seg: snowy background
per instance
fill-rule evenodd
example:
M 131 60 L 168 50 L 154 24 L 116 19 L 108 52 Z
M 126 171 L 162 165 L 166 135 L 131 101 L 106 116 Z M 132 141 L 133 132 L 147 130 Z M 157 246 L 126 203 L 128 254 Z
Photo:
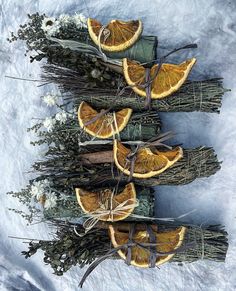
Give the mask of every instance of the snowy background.
M 27 290 L 66 291 L 78 290 L 78 282 L 85 270 L 74 268 L 62 278 L 54 276 L 50 267 L 43 265 L 41 253 L 27 261 L 19 253 L 26 247 L 21 241 L 9 239 L 9 235 L 33 238 L 47 238 L 47 232 L 42 224 L 28 227 L 23 219 L 7 210 L 8 207 L 23 207 L 4 194 L 9 190 L 16 191 L 25 186 L 31 176 L 27 173 L 32 163 L 43 153 L 43 149 L 34 148 L 29 144 L 32 137 L 25 130 L 33 123 L 32 118 L 46 117 L 49 113 L 38 97 L 46 90 L 38 88 L 36 83 L 6 79 L 4 75 L 32 78 L 38 78 L 40 71 L 39 63 L 30 64 L 29 59 L 24 57 L 24 44 L 20 43 L 10 45 L 6 40 L 10 31 L 16 31 L 17 27 L 27 19 L 26 14 L 38 11 L 50 15 L 65 13 L 83 12 L 87 16 L 91 16 L 105 22 L 111 19 L 142 19 L 145 27 L 145 33 L 158 35 L 160 51 L 193 42 L 198 44 L 200 49 L 172 56 L 171 61 L 179 61 L 194 55 L 198 60 L 191 77 L 197 79 L 209 77 L 224 77 L 224 87 L 231 88 L 232 92 L 225 95 L 220 115 L 201 113 L 175 113 L 161 114 L 164 124 L 164 129 L 171 129 L 177 133 L 176 141 L 183 142 L 185 147 L 195 147 L 201 145 L 214 146 L 219 158 L 223 162 L 221 171 L 211 178 L 198 180 L 190 185 L 175 187 L 157 187 L 157 216 L 177 216 L 192 209 L 198 210 L 189 216 L 188 221 L 200 224 L 219 223 L 226 225 L 229 235 L 230 245 L 225 265 L 204 261 L 185 265 L 181 267 L 174 264 L 166 264 L 159 270 L 142 270 L 127 266 L 122 262 L 105 262 L 96 269 L 84 285 L 83 290 L 89 291 L 93 290 L 100 291 L 112 290 L 117 291 L 128 291 L 209 290 L 236 290 L 236 225 L 235 221 L 236 209 L 236 147 L 236 114 L 235 110 L 236 68 L 236 1 L 198 0 L 142 0 L 131 0 L 127 1 L 115 0 L 66 0 L 0 0 L 0 166 L 1 170 L 0 189 L 0 290 Z

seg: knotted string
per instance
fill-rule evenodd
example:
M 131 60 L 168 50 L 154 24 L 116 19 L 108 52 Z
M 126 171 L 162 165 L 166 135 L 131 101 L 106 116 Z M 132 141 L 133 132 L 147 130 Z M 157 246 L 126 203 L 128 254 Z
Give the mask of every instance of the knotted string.
M 125 87 L 119 92 L 119 96 L 123 94 L 126 89 L 130 88 L 137 87 L 145 89 L 146 94 L 145 109 L 151 110 L 151 86 L 153 82 L 159 73 L 162 66 L 167 57 L 176 52 L 181 50 L 188 49 L 197 48 L 197 44 L 189 44 L 179 48 L 176 48 L 167 54 L 163 56 L 159 59 L 159 63 L 153 75 L 153 77 L 151 77 L 151 69 L 149 68 L 145 68 L 145 83 L 141 84 L 130 85 Z M 147 63 L 143 63 L 140 65 L 144 65 L 153 64 L 153 63 L 158 61 L 157 59 L 155 60 Z
M 113 111 L 111 119 L 108 125 L 110 125 L 112 130 L 113 140 L 115 139 L 115 134 L 117 134 L 119 141 L 120 139 L 119 130 L 116 117 L 116 113 L 114 112 Z M 109 107 L 109 108 L 105 110 L 103 109 L 97 114 L 92 118 L 86 122 L 85 121 L 84 126 L 87 126 L 97 121 L 97 120 L 111 111 L 112 107 Z M 99 134 L 103 127 L 105 120 L 102 123 L 101 127 L 97 130 L 95 138 Z M 114 130 L 113 124 L 114 123 L 115 128 Z
M 182 252 L 190 248 L 196 247 L 196 243 L 195 242 L 189 243 L 183 246 L 178 247 L 178 248 L 173 251 L 167 252 L 163 252 L 157 251 L 157 247 L 159 244 L 157 241 L 153 242 L 150 242 L 152 241 L 154 241 L 153 235 L 155 235 L 150 225 L 148 228 L 147 224 L 144 224 L 150 237 L 151 234 L 150 241 L 149 243 L 144 243 L 134 242 L 133 238 L 135 231 L 136 223 L 132 224 L 129 230 L 129 235 L 128 242 L 118 247 L 114 248 L 110 250 L 104 255 L 100 257 L 91 264 L 83 276 L 79 284 L 79 287 L 83 288 L 82 287 L 86 279 L 98 265 L 108 258 L 112 257 L 115 254 L 120 250 L 122 249 L 126 250 L 127 255 L 126 258 L 126 263 L 129 265 L 131 262 L 132 256 L 132 252 L 131 248 L 134 247 L 139 247 L 144 249 L 150 252 L 149 265 L 151 268 L 155 267 L 157 257 L 167 256 L 170 255 Z M 154 250 L 155 247 L 155 252 Z M 155 257 L 155 262 L 154 260 Z
M 89 213 L 90 218 L 87 218 L 83 224 L 83 226 L 85 230 L 85 234 L 93 228 L 104 216 L 108 216 L 107 221 L 115 222 L 114 221 L 114 216 L 123 215 L 127 214 L 127 211 L 132 210 L 136 207 L 140 206 L 139 205 L 139 201 L 135 199 L 128 199 L 119 204 L 115 207 L 113 207 L 113 197 L 112 195 L 108 201 L 106 201 L 110 204 L 110 208 L 109 210 L 106 204 L 107 203 L 102 204 L 100 208 L 100 209 L 97 210 Z
M 163 143 L 165 141 L 173 137 L 175 135 L 170 131 L 163 134 L 158 135 L 157 137 L 153 138 L 148 141 L 143 143 L 144 144 L 138 144 L 135 149 L 128 154 L 126 158 L 126 162 L 124 168 L 125 170 L 127 167 L 129 163 L 130 165 L 130 173 L 128 181 L 131 181 L 132 177 L 134 172 L 135 162 L 137 158 L 137 154 L 140 149 L 145 147 L 156 146 L 161 146 L 165 147 L 169 149 L 171 149 L 173 148 Z
M 106 54 L 102 51 L 101 44 L 101 38 L 103 34 L 104 38 L 104 44 L 108 38 L 109 37 L 111 33 L 109 29 L 106 26 L 108 25 L 103 25 L 105 26 L 102 26 L 99 32 L 98 39 L 98 45 L 99 51 L 101 54 L 104 62 L 107 62 L 108 60 Z

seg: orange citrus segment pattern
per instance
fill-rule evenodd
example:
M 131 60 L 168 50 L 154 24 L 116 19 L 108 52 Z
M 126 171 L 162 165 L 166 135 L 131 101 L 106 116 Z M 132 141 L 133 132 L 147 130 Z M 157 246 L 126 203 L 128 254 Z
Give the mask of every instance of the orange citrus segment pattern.
M 106 25 L 104 33 L 101 34 L 100 41 L 101 48 L 106 51 L 115 52 L 122 51 L 130 47 L 137 41 L 140 36 L 142 32 L 142 24 L 140 20 L 134 20 L 126 22 L 119 20 L 113 20 Z M 87 23 L 88 25 L 88 29 L 90 36 L 96 45 L 99 45 L 99 39 L 98 39 L 100 31 L 102 28 L 102 24 L 98 21 L 94 19 L 89 18 Z
M 133 177 L 138 178 L 148 178 L 159 174 L 163 172 L 171 166 L 183 156 L 182 148 L 178 147 L 175 149 L 163 152 L 159 151 L 152 151 L 147 147 L 138 150 L 136 156 L 135 160 L 134 165 Z M 130 153 L 131 155 L 131 150 L 125 147 L 122 143 L 115 139 L 113 148 L 114 154 L 114 160 L 117 167 L 126 175 L 130 175 L 131 163 L 129 159 Z
M 186 231 L 186 227 L 180 227 L 174 230 L 163 232 L 155 232 L 157 243 L 156 248 L 158 252 L 170 252 L 175 250 L 182 245 Z M 137 246 L 133 246 L 131 250 L 131 265 L 146 268 L 149 266 L 150 251 L 141 247 Z M 109 232 L 112 243 L 114 247 L 118 247 L 127 243 L 129 238 L 129 231 L 120 230 L 118 226 L 109 225 Z M 146 243 L 150 242 L 148 232 L 146 231 L 136 230 L 133 237 L 134 242 L 142 243 Z M 160 265 L 170 260 L 175 254 L 171 254 L 169 255 L 157 257 L 156 265 Z M 126 259 L 127 249 L 117 251 L 121 258 Z
M 93 109 L 90 105 L 83 101 L 80 105 L 78 111 L 78 118 L 81 129 L 82 127 L 86 132 L 95 137 L 101 138 L 103 139 L 111 137 L 124 129 L 128 122 L 132 113 L 132 109 L 128 108 L 125 108 L 115 113 L 107 113 L 98 118 L 97 120 L 89 124 L 85 123 L 89 122 L 100 113 Z
M 96 192 L 91 192 L 80 188 L 76 188 L 76 194 L 77 200 L 80 206 L 85 213 L 89 214 L 96 214 L 101 213 L 102 210 L 108 210 L 115 209 L 117 206 L 126 201 L 125 206 L 131 205 L 136 202 L 136 191 L 133 183 L 128 183 L 125 187 L 123 191 L 118 194 L 113 196 L 111 204 L 112 190 L 108 189 L 102 191 Z M 130 208 L 122 211 L 122 213 L 106 214 L 100 216 L 99 220 L 106 221 L 117 221 L 122 220 L 128 217 L 133 211 L 134 207 Z
M 153 80 L 151 86 L 151 98 L 158 99 L 166 97 L 178 90 L 183 84 L 187 78 L 192 68 L 196 61 L 196 59 L 192 58 L 178 65 L 172 64 L 162 64 L 161 68 L 157 76 L 155 78 L 155 73 L 157 70 L 158 66 L 156 63 L 151 69 L 150 75 Z M 143 86 L 145 83 L 145 68 L 137 62 L 129 60 L 125 58 L 123 61 L 123 71 L 126 81 L 138 95 L 146 97 L 146 92 Z

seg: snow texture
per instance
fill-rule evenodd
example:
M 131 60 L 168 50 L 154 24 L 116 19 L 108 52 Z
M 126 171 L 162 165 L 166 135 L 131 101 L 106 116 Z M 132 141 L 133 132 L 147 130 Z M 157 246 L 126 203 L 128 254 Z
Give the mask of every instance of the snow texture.
M 145 34 L 156 34 L 159 39 L 159 53 L 184 44 L 197 42 L 199 49 L 173 55 L 169 60 L 178 62 L 194 55 L 198 61 L 190 77 L 197 79 L 212 77 L 224 77 L 224 87 L 231 88 L 232 92 L 225 95 L 220 115 L 203 113 L 161 113 L 165 129 L 176 131 L 175 141 L 183 142 L 184 147 L 195 147 L 201 145 L 214 146 L 219 158 L 223 162 L 221 171 L 211 178 L 198 180 L 186 186 L 170 187 L 157 187 L 157 215 L 163 217 L 167 216 L 175 217 L 193 209 L 197 211 L 188 217 L 188 221 L 200 224 L 219 223 L 226 225 L 229 234 L 230 246 L 225 264 L 203 261 L 181 266 L 174 264 L 167 264 L 158 269 L 141 270 L 133 267 L 128 267 L 122 262 L 107 261 L 101 264 L 85 282 L 83 290 L 89 291 L 93 290 L 100 291 L 112 290 L 119 291 L 191 290 L 226 291 L 236 290 L 236 265 L 235 261 L 236 239 L 236 225 L 235 221 L 236 205 L 236 151 L 235 147 L 236 133 L 235 95 L 236 83 L 236 0 L 216 0 L 181 0 L 177 1 L 169 0 L 131 0 L 127 1 L 115 0 L 90 0 L 84 1 L 66 0 L 0 0 L 0 142 L 1 187 L 0 222 L 0 290 L 35 290 L 44 290 L 48 291 L 61 290 L 69 291 L 78 290 L 78 283 L 85 270 L 74 268 L 63 277 L 56 277 L 49 266 L 44 266 L 41 253 L 26 261 L 19 253 L 27 247 L 21 241 L 9 238 L 10 235 L 33 238 L 48 238 L 47 226 L 41 224 L 27 227 L 25 221 L 18 216 L 8 211 L 8 207 L 23 208 L 16 200 L 8 197 L 5 193 L 11 190 L 18 190 L 25 186 L 32 174 L 27 173 L 32 163 L 42 155 L 44 149 L 34 148 L 29 142 L 35 137 L 25 131 L 33 123 L 32 118 L 43 118 L 49 115 L 49 110 L 40 100 L 39 96 L 54 88 L 37 88 L 37 83 L 8 79 L 6 75 L 38 79 L 40 71 L 39 63 L 30 64 L 29 59 L 23 56 L 25 47 L 23 43 L 9 44 L 6 40 L 10 31 L 16 31 L 17 27 L 27 19 L 27 14 L 38 11 L 49 16 L 79 11 L 105 22 L 111 19 L 143 19 Z

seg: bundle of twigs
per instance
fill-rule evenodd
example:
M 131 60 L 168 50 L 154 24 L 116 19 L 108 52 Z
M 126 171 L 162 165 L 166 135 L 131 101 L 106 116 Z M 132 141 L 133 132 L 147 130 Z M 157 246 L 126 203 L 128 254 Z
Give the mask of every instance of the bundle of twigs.
M 97 258 L 107 253 L 111 247 L 110 240 L 105 223 L 82 236 L 77 235 L 85 232 L 81 224 L 66 223 L 59 221 L 52 221 L 51 224 L 57 227 L 56 238 L 48 241 L 38 240 L 31 240 L 29 243 L 29 250 L 21 253 L 27 258 L 28 258 L 35 254 L 40 248 L 44 253 L 44 262 L 51 265 L 56 275 L 61 275 L 75 265 L 82 267 L 89 264 Z M 222 262 L 225 260 L 228 244 L 227 233 L 222 226 L 217 225 L 213 226 L 208 226 L 203 228 L 196 226 L 192 226 L 186 225 L 187 229 L 187 234 L 185 238 L 184 244 L 196 243 L 194 248 L 186 248 L 183 252 L 179 252 L 175 254 L 171 261 L 180 263 L 196 261 L 202 259 Z M 175 223 L 173 224 L 160 222 L 162 223 L 158 223 L 158 230 L 163 231 L 176 228 L 179 224 Z M 114 258 L 118 259 L 117 254 Z
M 86 146 L 87 153 L 77 154 L 75 156 L 74 152 L 61 152 L 59 156 L 50 157 L 45 160 L 37 162 L 33 165 L 34 169 L 43 174 L 44 177 L 53 180 L 56 185 L 66 185 L 74 187 L 79 186 L 95 187 L 106 184 L 109 185 L 115 184 L 120 180 L 126 183 L 129 177 L 121 174 L 113 164 L 113 154 L 110 147 L 102 145 L 103 150 L 97 151 L 99 147 L 91 147 Z M 193 149 L 184 149 L 184 156 L 171 167 L 159 175 L 159 176 L 147 179 L 131 179 L 138 185 L 146 186 L 167 185 L 173 185 L 188 184 L 197 178 L 208 177 L 216 173 L 220 168 L 220 164 L 213 149 L 208 147 L 200 147 Z
M 47 64 L 43 66 L 44 73 L 41 80 L 45 83 L 54 83 L 58 84 L 60 89 L 64 94 L 65 101 L 72 100 L 78 105 L 82 101 L 86 101 L 97 108 L 107 108 L 111 106 L 115 109 L 129 107 L 136 111 L 143 110 L 144 108 L 145 98 L 137 96 L 132 89 L 128 88 L 120 95 L 117 94 L 126 86 L 123 76 L 119 76 L 120 91 L 118 93 L 117 89 L 111 86 L 102 87 L 95 84 L 92 86 L 88 86 L 88 80 L 87 76 L 80 75 L 79 71 L 74 71 L 65 68 Z M 159 111 L 170 112 L 188 112 L 192 111 L 215 112 L 219 112 L 221 105 L 223 95 L 227 90 L 223 88 L 222 79 L 218 78 L 201 81 L 188 81 L 175 93 L 167 98 L 159 100 L 152 100 L 152 109 Z
M 34 145 L 39 144 L 46 144 L 50 146 L 50 150 L 53 143 L 55 147 L 61 146 L 61 148 L 57 150 L 57 154 L 65 153 L 69 151 L 73 151 L 76 152 L 81 151 L 79 143 L 97 139 L 86 133 L 79 125 L 77 114 L 70 113 L 65 124 L 61 124 L 57 122 L 54 126 L 52 130 L 48 132 L 44 130 L 42 123 L 38 123 L 28 130 L 36 131 L 37 135 L 39 139 L 34 142 L 30 142 Z M 158 113 L 154 111 L 144 112 L 136 112 L 132 113 L 128 123 L 124 129 L 119 133 L 121 139 L 130 141 L 141 140 L 145 141 L 159 134 L 162 126 Z M 86 151 L 85 146 L 84 149 Z

